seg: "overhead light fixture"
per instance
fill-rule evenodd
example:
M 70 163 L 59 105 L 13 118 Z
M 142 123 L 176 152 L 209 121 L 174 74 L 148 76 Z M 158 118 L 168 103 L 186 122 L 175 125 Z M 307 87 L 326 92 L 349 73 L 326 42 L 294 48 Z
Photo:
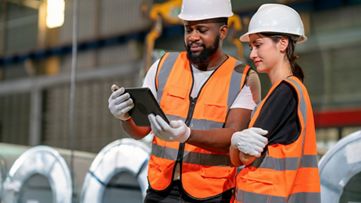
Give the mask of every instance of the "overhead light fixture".
M 49 28 L 54 28 L 62 26 L 64 23 L 64 19 L 65 1 L 63 0 L 47 0 L 47 7 L 46 22 L 46 26 Z

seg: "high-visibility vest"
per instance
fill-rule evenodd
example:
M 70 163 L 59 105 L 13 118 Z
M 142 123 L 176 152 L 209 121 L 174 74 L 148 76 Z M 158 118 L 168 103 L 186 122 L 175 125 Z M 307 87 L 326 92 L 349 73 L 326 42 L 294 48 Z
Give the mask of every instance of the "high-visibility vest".
M 297 140 L 290 144 L 272 144 L 267 146 L 265 155 L 255 160 L 253 163 L 241 170 L 236 179 L 236 198 L 235 202 L 246 203 L 264 202 L 271 203 L 316 203 L 320 202 L 320 179 L 318 170 L 317 159 L 316 139 L 313 115 L 311 103 L 306 88 L 298 78 L 293 76 L 283 81 L 291 85 L 297 94 L 298 100 L 297 108 L 298 121 L 301 127 L 299 136 Z M 249 125 L 252 128 L 265 103 L 281 82 L 273 85 L 265 98 L 260 104 L 254 114 Z
M 243 65 L 244 72 L 237 71 L 235 67 L 240 67 L 242 64 L 235 59 L 230 57 L 219 67 L 210 76 L 201 89 L 196 100 L 191 100 L 191 92 L 193 85 L 193 77 L 191 65 L 188 60 L 185 51 L 180 53 L 167 53 L 160 60 L 156 76 L 157 97 L 162 109 L 170 120 L 176 119 L 180 119 L 193 129 L 204 130 L 224 127 L 227 115 L 230 108 L 244 84 L 246 76 L 249 70 L 249 66 Z M 198 199 L 205 199 L 217 196 L 223 192 L 235 188 L 235 168 L 231 166 L 230 159 L 228 153 L 210 151 L 205 149 L 188 144 L 182 144 L 178 142 L 166 142 L 154 136 L 152 146 L 152 150 L 149 163 L 148 178 L 151 188 L 155 190 L 160 191 L 167 189 L 170 185 L 172 181 L 175 169 L 176 162 L 181 163 L 180 172 L 180 176 L 183 188 L 189 196 Z

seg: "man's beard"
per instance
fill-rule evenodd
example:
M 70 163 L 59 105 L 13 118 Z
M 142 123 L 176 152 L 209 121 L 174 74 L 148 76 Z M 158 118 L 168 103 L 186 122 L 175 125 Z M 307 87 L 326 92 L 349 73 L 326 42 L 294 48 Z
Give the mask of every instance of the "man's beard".
M 198 54 L 193 54 L 190 49 L 192 43 L 188 44 L 185 45 L 187 53 L 187 57 L 190 61 L 193 64 L 197 65 L 197 67 L 201 70 L 206 70 L 211 57 L 217 50 L 219 47 L 220 36 L 218 35 L 217 35 L 212 46 L 206 48 L 204 44 L 200 44 L 198 45 L 203 47 L 203 50 Z

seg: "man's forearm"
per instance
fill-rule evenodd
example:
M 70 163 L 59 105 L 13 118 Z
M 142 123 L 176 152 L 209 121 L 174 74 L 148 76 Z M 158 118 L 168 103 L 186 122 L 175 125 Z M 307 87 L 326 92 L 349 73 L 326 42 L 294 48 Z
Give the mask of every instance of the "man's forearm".
M 228 154 L 230 143 L 231 137 L 235 130 L 230 128 L 218 128 L 220 129 L 199 130 L 191 130 L 191 135 L 189 139 L 187 141 L 188 144 L 190 144 L 209 150 L 219 152 L 227 152 Z
M 147 127 L 137 126 L 133 120 L 133 119 L 129 118 L 131 119 L 129 119 L 125 121 L 120 121 L 121 125 L 126 132 L 133 138 L 136 139 L 141 139 L 148 135 L 150 131 L 150 127 Z

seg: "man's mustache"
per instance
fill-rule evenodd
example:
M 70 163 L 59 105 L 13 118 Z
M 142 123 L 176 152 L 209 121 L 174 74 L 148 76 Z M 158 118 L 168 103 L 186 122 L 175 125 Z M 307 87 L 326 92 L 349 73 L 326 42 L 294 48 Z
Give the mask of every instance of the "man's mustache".
M 189 48 L 194 45 L 203 47 L 204 49 L 205 47 L 206 46 L 202 43 L 193 42 L 189 43 L 187 45 L 188 49 Z

